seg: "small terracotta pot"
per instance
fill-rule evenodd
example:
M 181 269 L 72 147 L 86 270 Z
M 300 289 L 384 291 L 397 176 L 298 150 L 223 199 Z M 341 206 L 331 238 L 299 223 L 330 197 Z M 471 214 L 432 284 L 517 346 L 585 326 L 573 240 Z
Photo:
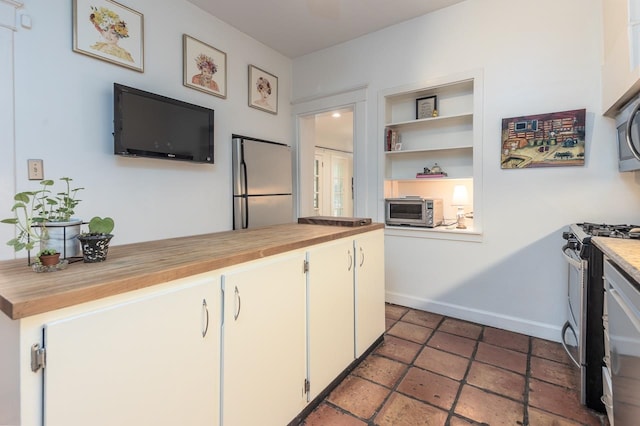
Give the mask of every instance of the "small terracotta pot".
M 49 255 L 43 255 L 39 256 L 40 263 L 44 266 L 54 266 L 58 264 L 59 262 L 60 257 L 60 253 L 55 253 L 57 254 Z

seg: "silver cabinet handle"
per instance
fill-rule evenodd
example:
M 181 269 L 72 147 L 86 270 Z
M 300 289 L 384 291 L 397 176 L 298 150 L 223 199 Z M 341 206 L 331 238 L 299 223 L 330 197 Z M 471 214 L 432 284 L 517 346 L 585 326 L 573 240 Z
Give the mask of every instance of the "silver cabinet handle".
M 240 314 L 241 308 L 241 298 L 237 286 L 235 286 L 235 292 L 234 290 L 235 295 L 236 307 L 234 315 L 234 320 L 237 320 Z
M 203 320 L 202 335 L 203 339 L 205 337 L 208 331 L 209 323 L 209 314 L 208 307 L 206 301 L 206 299 L 203 299 L 202 304 L 202 316 Z
M 365 259 L 365 255 L 363 250 L 362 247 L 359 248 L 361 256 L 361 260 L 359 266 L 362 267 L 364 263 Z
M 354 259 L 352 255 L 351 250 L 348 250 L 348 271 L 351 271 L 352 267 L 354 264 Z

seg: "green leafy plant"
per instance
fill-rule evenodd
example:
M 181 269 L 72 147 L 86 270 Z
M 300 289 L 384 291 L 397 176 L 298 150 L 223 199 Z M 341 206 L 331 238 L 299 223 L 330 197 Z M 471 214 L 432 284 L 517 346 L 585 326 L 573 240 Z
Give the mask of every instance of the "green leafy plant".
M 2 223 L 11 224 L 17 227 L 17 233 L 16 237 L 8 241 L 6 245 L 13 246 L 15 251 L 19 251 L 23 249 L 32 250 L 36 243 L 47 239 L 47 230 L 45 226 L 45 222 L 68 221 L 74 213 L 74 209 L 81 200 L 77 200 L 77 192 L 85 188 L 71 188 L 71 178 L 64 177 L 59 180 L 64 181 L 66 186 L 65 190 L 54 195 L 50 189 L 54 184 L 54 180 L 44 180 L 40 181 L 41 188 L 36 191 L 26 191 L 18 193 L 14 196 L 15 203 L 11 210 L 15 215 L 11 218 L 7 218 L 0 221 Z
M 23 249 L 32 250 L 35 244 L 42 240 L 44 228 L 42 226 L 47 219 L 42 216 L 44 199 L 46 198 L 47 188 L 51 181 L 41 181 L 42 189 L 35 191 L 27 191 L 18 193 L 13 197 L 16 202 L 10 210 L 14 213 L 14 217 L 1 220 L 2 223 L 11 224 L 15 225 L 17 229 L 17 233 L 16 237 L 8 241 L 7 245 L 13 246 L 15 251 L 19 251 Z
M 77 195 L 79 191 L 85 189 L 81 187 L 71 189 L 71 183 L 72 179 L 68 177 L 63 177 L 59 179 L 65 183 L 65 190 L 54 195 L 47 193 L 43 204 L 43 216 L 47 218 L 48 221 L 55 222 L 66 222 L 70 220 L 75 212 L 74 210 L 81 200 L 77 199 Z M 53 181 L 50 180 L 46 181 L 49 185 L 53 185 Z
M 115 225 L 114 220 L 110 217 L 106 217 L 102 218 L 97 216 L 91 219 L 88 224 L 89 232 L 84 235 L 105 235 L 110 234 L 113 230 Z
M 58 252 L 56 249 L 52 248 L 46 248 L 40 251 L 39 250 L 37 257 L 44 256 L 46 256 L 58 254 Z

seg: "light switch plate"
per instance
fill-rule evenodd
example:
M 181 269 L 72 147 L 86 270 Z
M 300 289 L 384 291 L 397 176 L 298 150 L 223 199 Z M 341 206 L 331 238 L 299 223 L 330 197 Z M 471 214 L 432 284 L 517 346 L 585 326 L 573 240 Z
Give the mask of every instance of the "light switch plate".
M 28 159 L 28 180 L 44 180 L 43 163 L 43 159 Z

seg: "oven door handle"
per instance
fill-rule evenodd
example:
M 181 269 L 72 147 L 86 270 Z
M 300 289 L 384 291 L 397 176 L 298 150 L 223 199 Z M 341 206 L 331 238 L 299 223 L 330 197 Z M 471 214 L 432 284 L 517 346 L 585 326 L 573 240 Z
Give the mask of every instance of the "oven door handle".
M 569 350 L 565 340 L 565 337 L 567 329 L 570 329 L 577 341 L 577 337 L 575 334 L 575 332 L 571 326 L 569 321 L 567 321 L 564 325 L 562 329 L 561 336 L 561 343 L 568 356 L 579 369 L 581 367 L 579 361 L 578 363 Z
M 577 269 L 582 269 L 583 267 L 582 261 L 576 260 L 566 252 L 570 250 L 573 251 L 569 246 L 570 245 L 566 245 L 562 247 L 562 253 L 565 259 L 568 263 L 569 265 L 573 266 Z

